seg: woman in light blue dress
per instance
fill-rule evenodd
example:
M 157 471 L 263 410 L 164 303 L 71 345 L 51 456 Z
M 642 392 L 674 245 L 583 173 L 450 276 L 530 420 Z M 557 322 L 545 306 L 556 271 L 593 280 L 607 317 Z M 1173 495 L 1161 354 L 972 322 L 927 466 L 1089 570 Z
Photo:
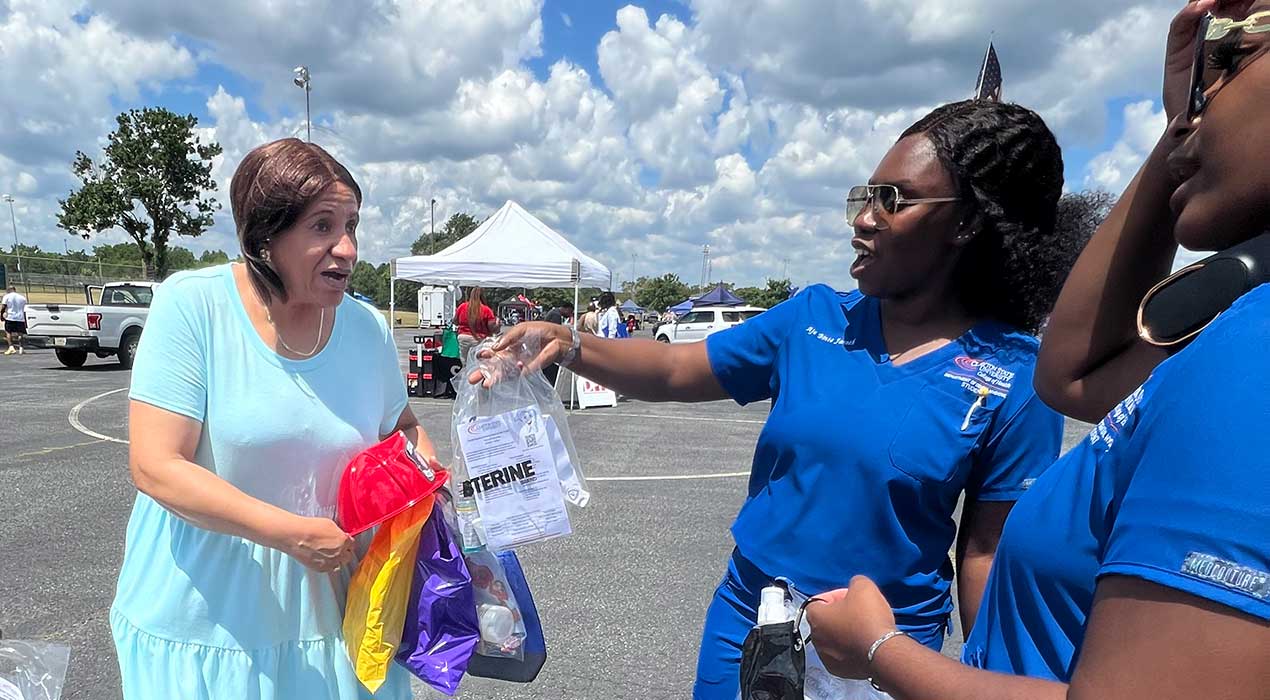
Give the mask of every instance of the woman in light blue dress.
M 244 262 L 176 274 L 159 287 L 138 352 L 130 392 L 130 470 L 139 492 L 128 527 L 124 561 L 110 618 L 126 699 L 409 698 L 409 674 L 394 665 L 381 689 L 373 696 L 361 686 L 350 664 L 341 634 L 346 589 L 361 547 L 334 523 L 337 486 L 343 467 L 355 453 L 402 429 L 425 456 L 436 452 L 409 407 L 391 331 L 379 313 L 344 293 L 358 253 L 356 235 L 361 192 L 349 172 L 320 147 L 291 138 L 260 146 L 245 157 L 231 183 L 232 206 Z

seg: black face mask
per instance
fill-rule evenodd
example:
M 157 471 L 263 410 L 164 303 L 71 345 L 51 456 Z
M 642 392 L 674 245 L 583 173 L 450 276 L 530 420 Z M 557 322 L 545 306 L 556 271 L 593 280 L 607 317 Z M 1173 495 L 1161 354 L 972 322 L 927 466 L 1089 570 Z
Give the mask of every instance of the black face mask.
M 804 602 L 794 620 L 781 623 L 758 626 L 752 628 L 743 645 L 741 665 L 741 700 L 803 700 L 806 668 L 805 659 L 806 643 L 799 630 L 806 605 Z
M 1239 298 L 1261 284 L 1270 282 L 1270 232 L 1258 236 L 1177 271 L 1158 284 L 1143 297 L 1138 314 L 1139 335 L 1149 344 L 1168 348 L 1183 345 L 1204 329 Z

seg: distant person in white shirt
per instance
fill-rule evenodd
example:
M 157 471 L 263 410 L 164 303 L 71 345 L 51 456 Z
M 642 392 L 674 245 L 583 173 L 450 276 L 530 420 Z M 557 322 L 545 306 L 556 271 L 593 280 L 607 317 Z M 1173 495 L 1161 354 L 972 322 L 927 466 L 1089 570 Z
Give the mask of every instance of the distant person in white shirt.
M 16 353 L 23 354 L 22 337 L 26 332 L 25 308 L 27 304 L 27 299 L 17 291 L 15 286 L 10 285 L 5 295 L 0 301 L 0 314 L 4 321 L 4 327 L 8 348 L 4 354 L 9 355 Z
M 599 319 L 597 335 L 606 338 L 615 338 L 622 337 L 618 328 L 625 325 L 616 304 L 616 299 L 612 292 L 603 292 L 599 298 Z

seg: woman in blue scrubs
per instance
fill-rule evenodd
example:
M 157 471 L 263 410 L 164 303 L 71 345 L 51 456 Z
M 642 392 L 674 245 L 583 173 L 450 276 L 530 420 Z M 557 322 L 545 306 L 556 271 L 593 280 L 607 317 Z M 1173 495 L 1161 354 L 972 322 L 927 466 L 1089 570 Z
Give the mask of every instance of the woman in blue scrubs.
M 771 410 L 756 446 L 746 500 L 732 528 L 736 547 L 708 610 L 693 697 L 736 700 L 742 641 L 756 620 L 759 590 L 781 576 L 808 595 L 840 587 L 859 573 L 880 581 L 903 628 L 931 649 L 940 649 L 952 608 L 950 548 L 956 546 L 961 610 L 967 623 L 977 609 L 1002 524 L 1012 504 L 1058 455 L 1062 418 L 1039 401 L 1031 388 L 1038 328 L 1051 306 L 1076 246 L 1055 230 L 1056 206 L 1062 191 L 1062 159 L 1053 135 L 1036 114 L 1016 105 L 969 101 L 942 106 L 908 129 L 880 162 L 868 185 L 852 188 L 846 202 L 856 256 L 850 270 L 860 290 L 842 293 L 821 284 L 703 343 L 668 346 L 648 340 L 610 342 L 547 324 L 522 324 L 507 334 L 498 349 L 529 339 L 546 346 L 530 367 L 558 362 L 627 396 L 651 401 L 771 400 Z M 958 541 L 954 510 L 963 491 L 967 496 Z
M 904 700 L 1115 698 L 1119 700 L 1264 699 L 1270 696 L 1270 378 L 1270 284 L 1249 290 L 1181 349 L 1154 346 L 1137 335 L 1138 302 L 1168 273 L 1179 243 L 1191 249 L 1224 250 L 1270 229 L 1270 0 L 1231 2 L 1188 2 L 1172 25 L 1163 97 L 1171 125 L 1079 260 L 1051 317 L 1037 374 L 1037 387 L 1048 401 L 1079 417 L 1106 413 L 1087 438 L 1039 478 L 1009 517 L 977 622 L 966 643 L 962 666 L 902 636 L 886 601 L 890 594 L 862 576 L 809 607 L 814 644 L 833 673 L 866 678 Z

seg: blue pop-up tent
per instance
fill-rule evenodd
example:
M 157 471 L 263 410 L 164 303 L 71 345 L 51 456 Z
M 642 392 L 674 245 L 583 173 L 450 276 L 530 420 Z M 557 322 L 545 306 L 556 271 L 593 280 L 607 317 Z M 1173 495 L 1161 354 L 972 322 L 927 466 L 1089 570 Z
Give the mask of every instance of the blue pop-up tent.
M 701 306 L 709 305 L 716 306 L 737 306 L 745 304 L 744 300 L 738 297 L 731 292 L 722 284 L 718 284 L 714 289 L 692 300 L 694 306 L 700 305 Z
M 670 307 L 669 310 L 677 316 L 686 313 L 692 309 L 694 301 L 693 299 L 689 299 L 676 305 Z
M 619 310 L 623 312 L 634 313 L 642 312 L 643 309 L 632 300 L 634 299 L 628 299 L 619 306 Z

